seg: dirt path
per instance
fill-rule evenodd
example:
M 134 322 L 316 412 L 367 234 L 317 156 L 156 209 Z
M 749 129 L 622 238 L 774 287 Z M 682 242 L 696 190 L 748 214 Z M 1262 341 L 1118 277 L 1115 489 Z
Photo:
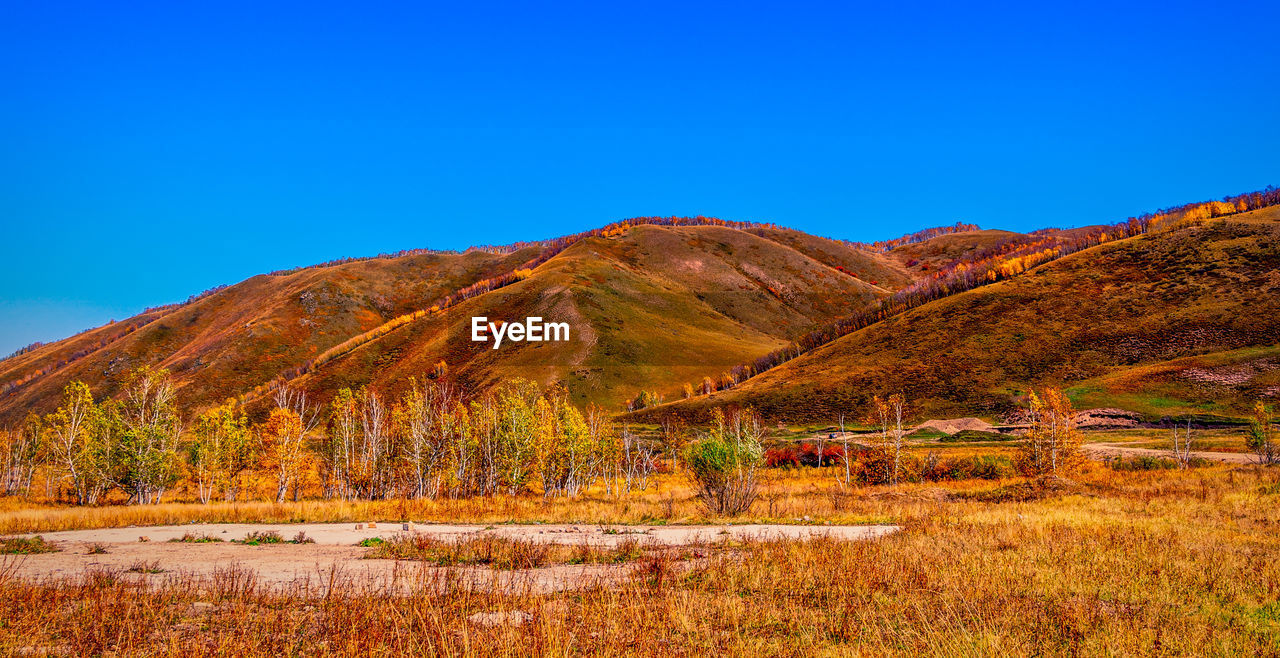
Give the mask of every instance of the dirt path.
M 387 538 L 406 531 L 401 523 L 377 523 L 375 528 L 353 524 L 202 524 L 65 531 L 40 534 L 61 549 L 55 553 L 0 557 L 18 577 L 68 579 L 103 570 L 131 579 L 156 580 L 168 577 L 216 577 L 237 570 L 254 572 L 258 583 L 266 586 L 301 585 L 323 589 L 336 577 L 376 583 L 418 583 L 444 575 L 466 579 L 483 588 L 519 588 L 527 585 L 542 592 L 569 589 L 624 577 L 635 565 L 558 565 L 535 569 L 504 571 L 475 567 L 439 567 L 422 563 L 363 559 L 368 550 L 355 544 L 371 537 Z M 457 525 L 409 524 L 409 531 L 448 541 L 474 538 L 486 535 L 544 543 L 609 547 L 634 539 L 649 547 L 673 547 L 715 543 L 725 538 L 794 538 L 829 537 L 847 540 L 873 539 L 899 530 L 896 526 L 729 525 L 723 526 Z M 287 541 L 302 532 L 315 543 L 250 545 L 230 541 L 243 539 L 248 532 L 276 531 Z M 169 541 L 189 533 L 220 538 L 221 542 L 194 543 Z M 126 571 L 141 563 L 164 570 L 161 574 L 133 573 Z M 102 544 L 107 553 L 88 554 L 92 544 Z
M 1157 449 L 1132 447 L 1122 444 L 1102 443 L 1084 444 L 1084 449 L 1095 456 L 1103 457 L 1144 456 L 1171 458 L 1170 451 Z M 1246 453 L 1237 453 L 1202 451 L 1193 451 L 1190 456 L 1202 459 L 1229 463 L 1248 464 L 1257 462 L 1253 454 Z

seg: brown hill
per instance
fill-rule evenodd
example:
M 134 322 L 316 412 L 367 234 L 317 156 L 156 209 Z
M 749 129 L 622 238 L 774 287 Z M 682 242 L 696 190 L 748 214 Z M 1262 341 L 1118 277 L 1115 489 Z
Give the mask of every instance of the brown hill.
M 819 323 L 869 305 L 887 292 L 795 249 L 752 232 L 716 226 L 686 227 L 639 226 L 611 238 L 593 237 L 578 242 L 534 270 L 527 279 L 420 320 L 368 343 L 297 381 L 320 396 L 344 386 L 371 385 L 390 392 L 413 376 L 421 377 L 443 358 L 452 377 L 474 388 L 487 386 L 504 377 L 521 376 L 545 383 L 563 382 L 578 403 L 595 402 L 614 410 L 642 390 L 655 390 L 673 400 L 682 383 L 718 374 L 726 368 L 780 346 Z M 510 343 L 497 350 L 469 341 L 472 316 L 509 320 L 532 317 L 568 322 L 576 333 L 568 343 Z M 864 258 L 868 267 L 883 267 L 879 258 L 833 242 L 827 255 L 851 263 Z
M 495 255 L 476 251 L 463 254 L 425 254 L 364 260 L 273 275 L 260 275 L 179 306 L 146 313 L 124 321 L 110 324 L 0 362 L 0 382 L 7 388 L 0 396 L 0 420 L 13 423 L 29 411 L 46 412 L 55 407 L 63 386 L 76 379 L 88 382 L 97 396 L 113 396 L 130 370 L 144 363 L 170 369 L 181 383 L 180 396 L 189 404 L 202 405 L 232 397 L 274 378 L 279 372 L 299 365 L 326 349 L 448 292 L 511 268 L 538 253 L 534 247 L 506 255 Z
M 975 230 L 941 235 L 924 241 L 908 244 L 893 248 L 887 255 L 898 263 L 914 277 L 930 274 L 954 265 L 972 257 L 984 250 L 990 248 L 1014 238 L 1023 237 L 1023 234 L 1000 230 Z
M 355 261 L 255 277 L 181 305 L 152 311 L 0 361 L 0 422 L 14 423 L 29 411 L 50 412 L 67 382 L 83 379 L 100 396 L 114 396 L 129 371 L 143 363 L 169 368 L 180 382 L 180 400 L 193 410 L 258 388 L 282 374 L 305 372 L 296 382 L 325 400 L 338 387 L 372 384 L 390 390 L 412 376 L 423 377 L 442 359 L 461 382 L 481 387 L 507 376 L 522 375 L 545 382 L 564 381 L 579 402 L 593 401 L 617 410 L 643 387 L 674 397 L 680 385 L 768 351 L 823 322 L 861 308 L 911 280 L 891 258 L 849 244 L 770 227 L 638 225 L 609 230 L 592 237 L 567 239 L 561 252 L 543 243 L 508 252 L 427 253 Z M 575 334 L 570 343 L 509 344 L 497 351 L 469 342 L 472 315 L 508 320 L 532 316 L 572 322 Z M 470 285 L 500 277 L 549 254 L 555 254 L 509 286 L 479 294 L 447 309 L 397 326 L 399 319 Z M 874 285 L 855 275 L 873 276 Z
M 829 419 L 865 410 L 872 394 L 902 391 L 913 401 L 921 418 L 974 414 L 993 417 L 1011 410 L 1029 387 L 1049 384 L 1075 386 L 1069 392 L 1088 406 L 1119 407 L 1150 413 L 1242 413 L 1254 397 L 1279 389 L 1280 375 L 1275 345 L 1280 341 L 1280 211 L 1273 207 L 1106 243 L 1029 270 L 1024 275 L 937 300 L 862 329 L 754 377 L 729 390 L 648 411 L 641 419 L 667 413 L 701 417 L 711 405 L 750 404 L 777 418 Z

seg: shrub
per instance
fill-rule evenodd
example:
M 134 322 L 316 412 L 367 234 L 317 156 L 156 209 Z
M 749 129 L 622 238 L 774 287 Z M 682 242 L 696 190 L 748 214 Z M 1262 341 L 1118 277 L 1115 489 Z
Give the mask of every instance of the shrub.
M 728 415 L 716 408 L 711 431 L 688 447 L 686 455 L 687 468 L 697 487 L 700 499 L 711 513 L 733 515 L 745 512 L 753 503 L 757 495 L 757 469 L 763 462 L 764 452 L 760 442 L 763 430 L 759 417 L 751 410 L 731 410 Z
M 266 544 L 277 544 L 284 543 L 283 537 L 276 531 L 253 531 L 247 534 L 245 538 L 240 543 L 247 545 L 254 546 Z
M 369 551 L 365 557 L 371 559 L 413 560 L 433 563 L 439 566 L 472 565 L 484 565 L 504 569 L 530 569 L 545 566 L 551 561 L 553 546 L 526 539 L 515 539 L 493 536 L 447 541 L 416 534 L 399 535 L 370 546 L 373 550 Z
M 1177 462 L 1168 458 L 1149 456 L 1136 456 L 1132 457 L 1110 460 L 1108 464 L 1113 471 L 1138 471 L 1169 470 L 1178 468 Z
M 950 480 L 980 479 L 993 480 L 1012 477 L 1017 473 L 1013 463 L 1007 456 L 991 455 L 960 457 L 949 459 L 940 459 L 931 452 L 922 465 L 920 473 L 921 479 L 934 482 Z
M 169 542 L 174 543 L 215 543 L 224 541 L 222 538 L 204 533 L 198 533 L 186 532 L 182 537 L 178 538 L 170 539 Z
M 33 537 L 0 537 L 0 554 L 19 554 L 24 555 L 57 552 L 61 550 L 38 535 Z
M 843 465 L 843 446 L 830 444 L 824 446 L 819 461 L 819 454 L 818 445 L 811 443 L 802 443 L 769 448 L 764 454 L 764 465 L 771 468 L 790 467 L 818 467 L 820 460 L 822 466 Z M 851 446 L 850 452 L 856 457 L 858 451 Z
M 160 567 L 158 560 L 149 561 L 137 560 L 125 571 L 134 573 L 147 574 L 155 574 L 164 573 L 166 570 Z
M 952 435 L 944 436 L 938 439 L 939 443 L 969 442 L 1011 441 L 1016 438 L 1012 436 L 995 432 L 989 432 L 977 430 L 963 430 Z
M 856 472 L 859 480 L 867 484 L 877 485 L 893 483 L 894 456 L 891 452 L 883 451 L 873 451 L 857 464 Z M 916 456 L 908 454 L 901 454 L 898 465 L 898 482 L 918 482 L 924 469 L 924 464 Z

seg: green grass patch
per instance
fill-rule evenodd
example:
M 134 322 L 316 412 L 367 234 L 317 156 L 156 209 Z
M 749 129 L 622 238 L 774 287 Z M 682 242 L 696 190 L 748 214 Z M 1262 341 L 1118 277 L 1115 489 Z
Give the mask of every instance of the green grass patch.
M 8 537 L 0 538 L 0 554 L 12 554 L 25 555 L 58 552 L 59 548 L 37 535 L 33 537 Z

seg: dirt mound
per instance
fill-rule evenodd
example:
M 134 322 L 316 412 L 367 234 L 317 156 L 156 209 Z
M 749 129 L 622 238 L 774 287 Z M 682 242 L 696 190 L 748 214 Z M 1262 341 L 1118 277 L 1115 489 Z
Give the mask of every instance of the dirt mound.
M 992 431 L 994 426 L 978 418 L 970 417 L 952 419 L 936 419 L 923 422 L 915 429 L 932 429 L 950 435 L 966 430 L 972 430 L 986 432 Z
M 1097 409 L 1080 410 L 1073 418 L 1077 427 L 1095 429 L 1121 429 L 1138 427 L 1141 423 L 1142 418 L 1139 414 L 1121 409 L 1115 408 L 1101 408 Z

